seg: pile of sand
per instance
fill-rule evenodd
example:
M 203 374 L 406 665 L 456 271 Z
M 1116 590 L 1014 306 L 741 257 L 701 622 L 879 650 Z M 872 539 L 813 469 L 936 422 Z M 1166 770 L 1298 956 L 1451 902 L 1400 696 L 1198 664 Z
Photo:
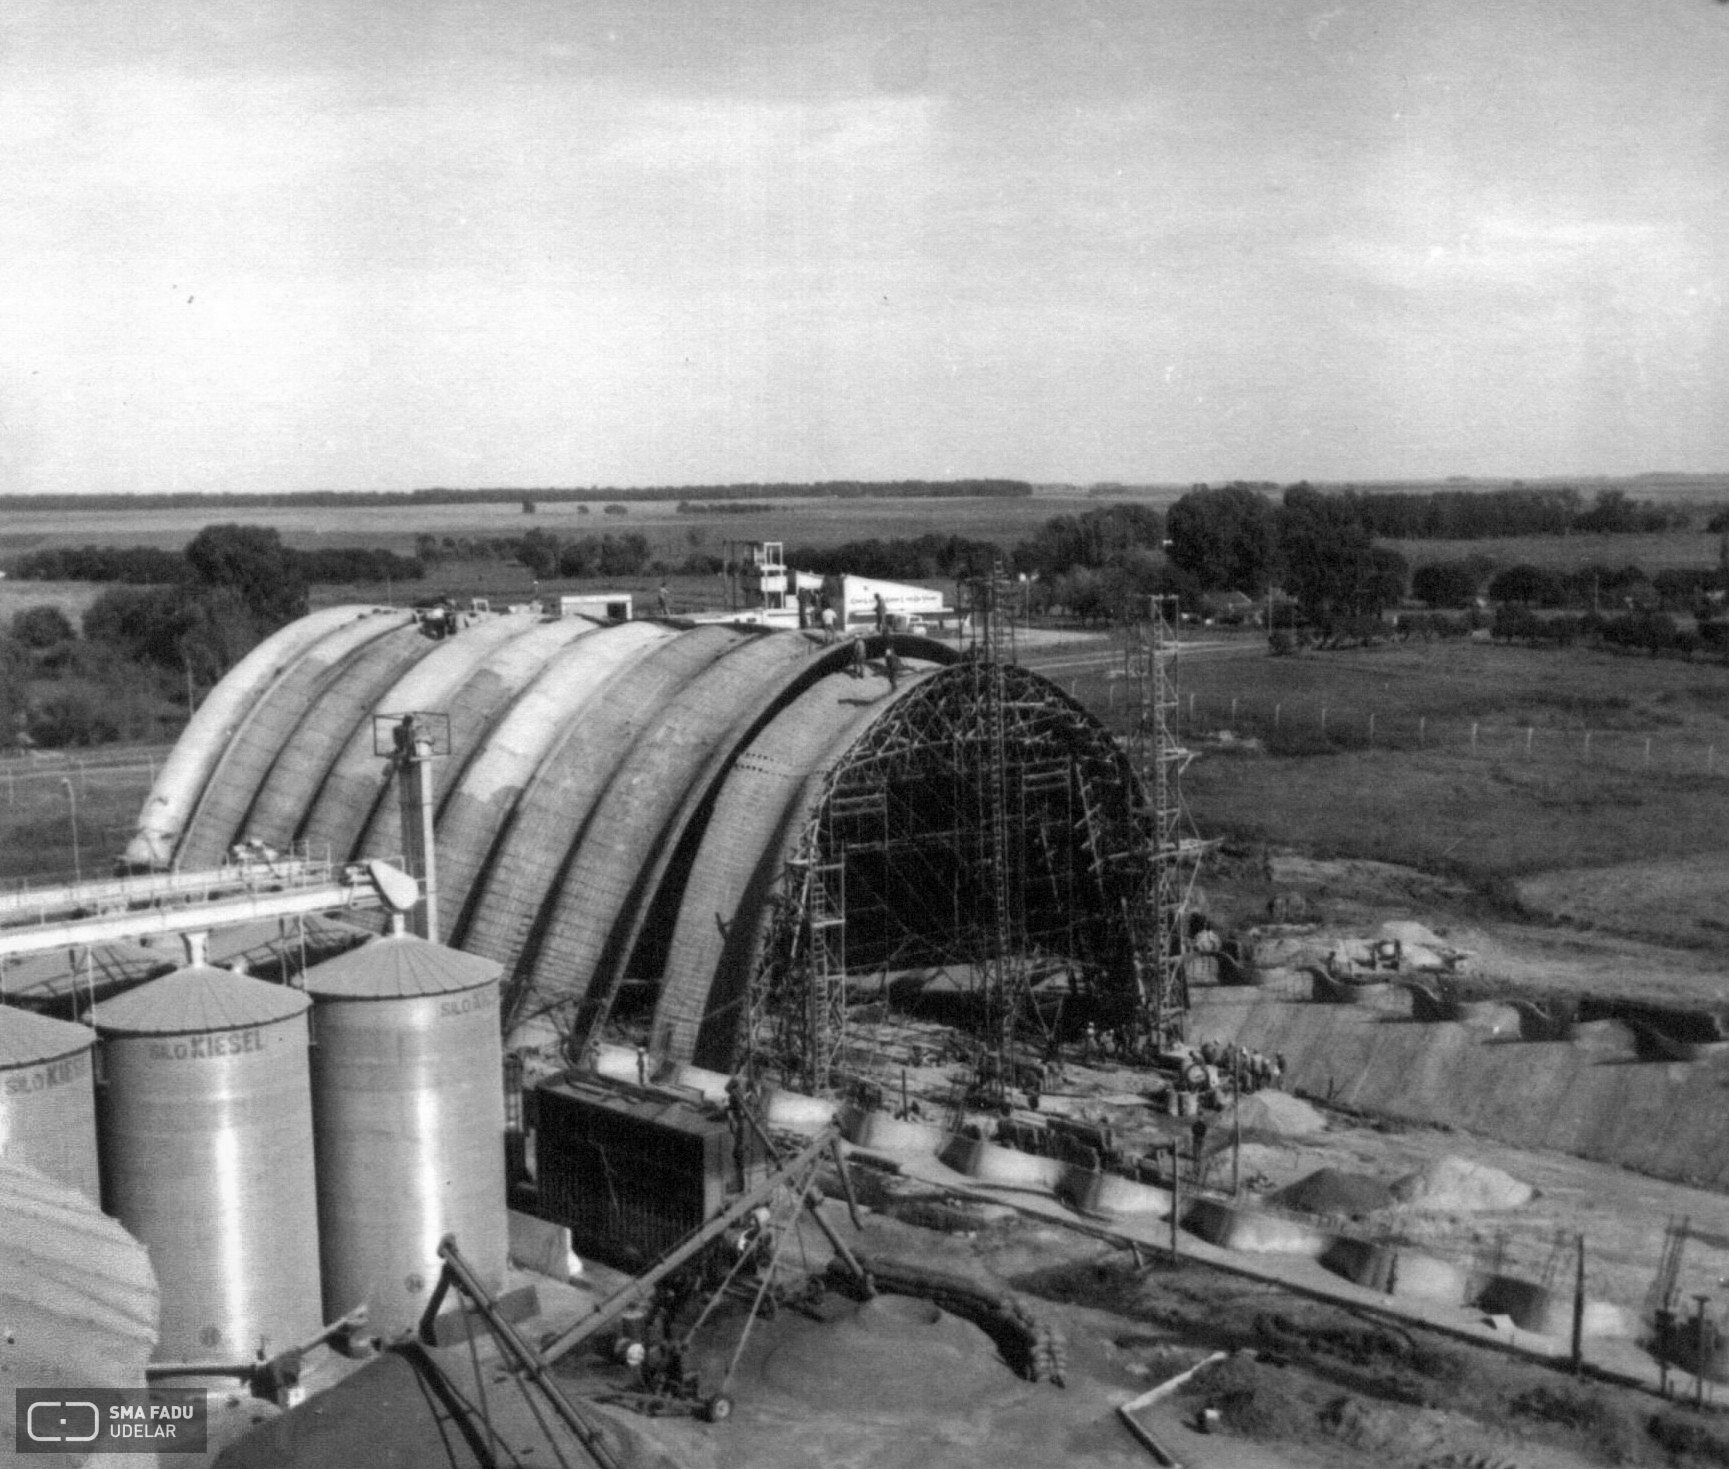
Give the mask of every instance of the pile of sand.
M 764 1382 L 810 1408 L 853 1413 L 960 1412 L 1018 1391 L 1021 1383 L 984 1330 L 922 1299 L 885 1293 L 858 1307 L 852 1316 L 809 1331 L 797 1329 L 777 1343 L 761 1368 Z
M 1396 1202 L 1392 1191 L 1376 1178 L 1331 1168 L 1322 1168 L 1270 1196 L 1270 1202 L 1285 1208 L 1320 1215 L 1359 1217 L 1390 1207 Z
M 1240 1106 L 1240 1119 L 1242 1128 L 1286 1136 L 1307 1136 L 1323 1131 L 1327 1124 L 1324 1116 L 1310 1104 L 1287 1093 L 1268 1089 L 1245 1097 Z
M 1511 1209 L 1523 1206 L 1535 1196 L 1535 1188 L 1494 1167 L 1447 1154 L 1394 1183 L 1391 1192 L 1400 1203 L 1435 1211 L 1462 1212 Z

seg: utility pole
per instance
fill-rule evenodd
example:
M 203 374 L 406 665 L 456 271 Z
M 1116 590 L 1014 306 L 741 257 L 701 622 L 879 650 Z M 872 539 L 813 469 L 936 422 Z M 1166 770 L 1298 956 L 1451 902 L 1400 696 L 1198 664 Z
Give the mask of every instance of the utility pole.
M 1240 1165 L 1242 1081 L 1242 1053 L 1240 1049 L 1233 1049 L 1233 1142 L 1232 1193 L 1234 1198 L 1240 1194 Z
M 77 819 L 77 806 L 76 791 L 70 778 L 63 778 L 61 782 L 65 789 L 68 797 L 75 872 L 75 881 L 82 884 L 80 843 Z
M 1711 1298 L 1706 1294 L 1695 1294 L 1693 1298 L 1697 1307 L 1695 1321 L 1695 1405 L 1700 1408 L 1704 1407 L 1706 1396 L 1706 1375 L 1708 1351 L 1708 1339 L 1706 1307 Z

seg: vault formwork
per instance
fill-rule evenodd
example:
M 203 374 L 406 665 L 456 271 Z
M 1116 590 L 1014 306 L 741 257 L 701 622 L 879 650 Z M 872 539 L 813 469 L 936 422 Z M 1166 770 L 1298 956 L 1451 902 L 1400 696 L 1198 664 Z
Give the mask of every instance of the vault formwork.
M 1146 965 L 1136 943 L 1155 890 L 1149 861 L 1152 815 L 1130 761 L 1091 716 L 1048 681 L 1018 666 L 980 660 L 949 669 L 927 681 L 863 734 L 829 769 L 784 869 L 752 985 L 744 1031 L 752 1049 L 787 1080 L 818 1091 L 831 1088 L 845 1052 L 846 977 L 955 966 L 983 974 L 992 962 L 1011 960 L 1030 978 L 1063 972 L 1105 1023 L 1131 1030 L 1144 1009 Z

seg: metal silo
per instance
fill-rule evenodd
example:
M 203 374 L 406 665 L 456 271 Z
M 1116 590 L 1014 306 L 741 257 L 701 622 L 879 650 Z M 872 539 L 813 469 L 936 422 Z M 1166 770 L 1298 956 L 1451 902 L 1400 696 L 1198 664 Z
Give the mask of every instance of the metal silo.
M 295 990 L 202 965 L 183 969 L 99 1004 L 90 1013 L 102 1041 L 98 1110 L 104 1207 L 149 1249 L 163 1298 L 156 1361 L 238 1362 L 290 1348 L 314 1336 L 321 1326 L 305 995 Z
M 369 1309 L 369 1333 L 388 1337 L 415 1325 L 439 1276 L 438 1242 L 453 1233 L 464 1256 L 492 1290 L 502 1286 L 508 1248 L 498 964 L 397 931 L 309 970 L 304 984 L 314 999 L 313 1092 L 325 1311 L 332 1320 L 365 1301 Z
M 0 1160 L 30 1168 L 50 1179 L 80 1190 L 94 1203 L 100 1201 L 91 1056 L 96 1035 L 86 1027 L 42 1016 L 0 1003 Z

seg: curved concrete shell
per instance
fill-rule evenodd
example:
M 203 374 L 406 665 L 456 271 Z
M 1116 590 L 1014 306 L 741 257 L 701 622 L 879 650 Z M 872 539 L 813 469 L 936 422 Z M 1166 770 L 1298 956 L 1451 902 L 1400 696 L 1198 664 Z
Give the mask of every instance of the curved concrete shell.
M 234 733 L 260 694 L 312 645 L 330 631 L 354 621 L 372 609 L 362 606 L 340 606 L 315 613 L 283 628 L 255 648 L 213 689 L 196 711 L 154 785 L 140 819 L 139 828 L 125 855 L 128 863 L 143 868 L 168 866 L 182 835 L 183 828 Z
M 356 727 L 329 770 L 295 836 L 312 851 L 348 852 L 352 850 L 380 795 L 379 769 L 380 759 L 370 718 Z M 430 644 L 432 650 L 411 667 L 398 682 L 377 698 L 375 713 L 398 716 L 413 711 L 443 709 L 458 689 L 506 643 L 532 628 L 538 620 L 527 614 L 489 618 L 461 635 Z
M 209 862 L 245 836 L 325 842 L 337 861 L 393 855 L 402 844 L 392 762 L 373 753 L 372 719 L 411 710 L 448 716 L 452 752 L 436 761 L 436 832 L 445 940 L 503 965 L 503 1016 L 516 1044 L 596 1037 L 611 1018 L 649 1024 L 656 1058 L 730 1070 L 747 997 L 788 938 L 788 876 L 800 862 L 843 872 L 849 959 L 867 968 L 977 961 L 992 904 L 988 831 L 1003 822 L 996 867 L 1020 889 L 1024 947 L 1103 974 L 1133 949 L 1122 930 L 1140 895 L 1125 854 L 1149 820 L 1139 786 L 1108 734 L 1051 683 L 1015 666 L 995 681 L 948 645 L 901 635 L 868 639 L 862 665 L 850 643 L 824 647 L 817 635 L 734 625 L 483 618 L 456 638 L 434 644 L 399 614 L 324 620 L 312 635 L 282 639 L 265 678 L 247 669 L 250 707 L 215 760 L 203 748 L 215 718 L 188 732 L 208 772 L 180 832 L 153 791 L 139 839 L 162 861 Z M 993 720 L 1008 766 L 993 779 Z M 882 659 L 892 645 L 901 661 L 893 681 Z
M 280 673 L 251 699 L 250 706 L 225 743 L 175 849 L 174 860 L 183 870 L 216 865 L 235 842 L 247 836 L 244 819 L 277 757 L 347 662 L 375 640 L 412 627 L 414 617 L 409 612 L 379 609 L 330 631 L 284 663 Z

